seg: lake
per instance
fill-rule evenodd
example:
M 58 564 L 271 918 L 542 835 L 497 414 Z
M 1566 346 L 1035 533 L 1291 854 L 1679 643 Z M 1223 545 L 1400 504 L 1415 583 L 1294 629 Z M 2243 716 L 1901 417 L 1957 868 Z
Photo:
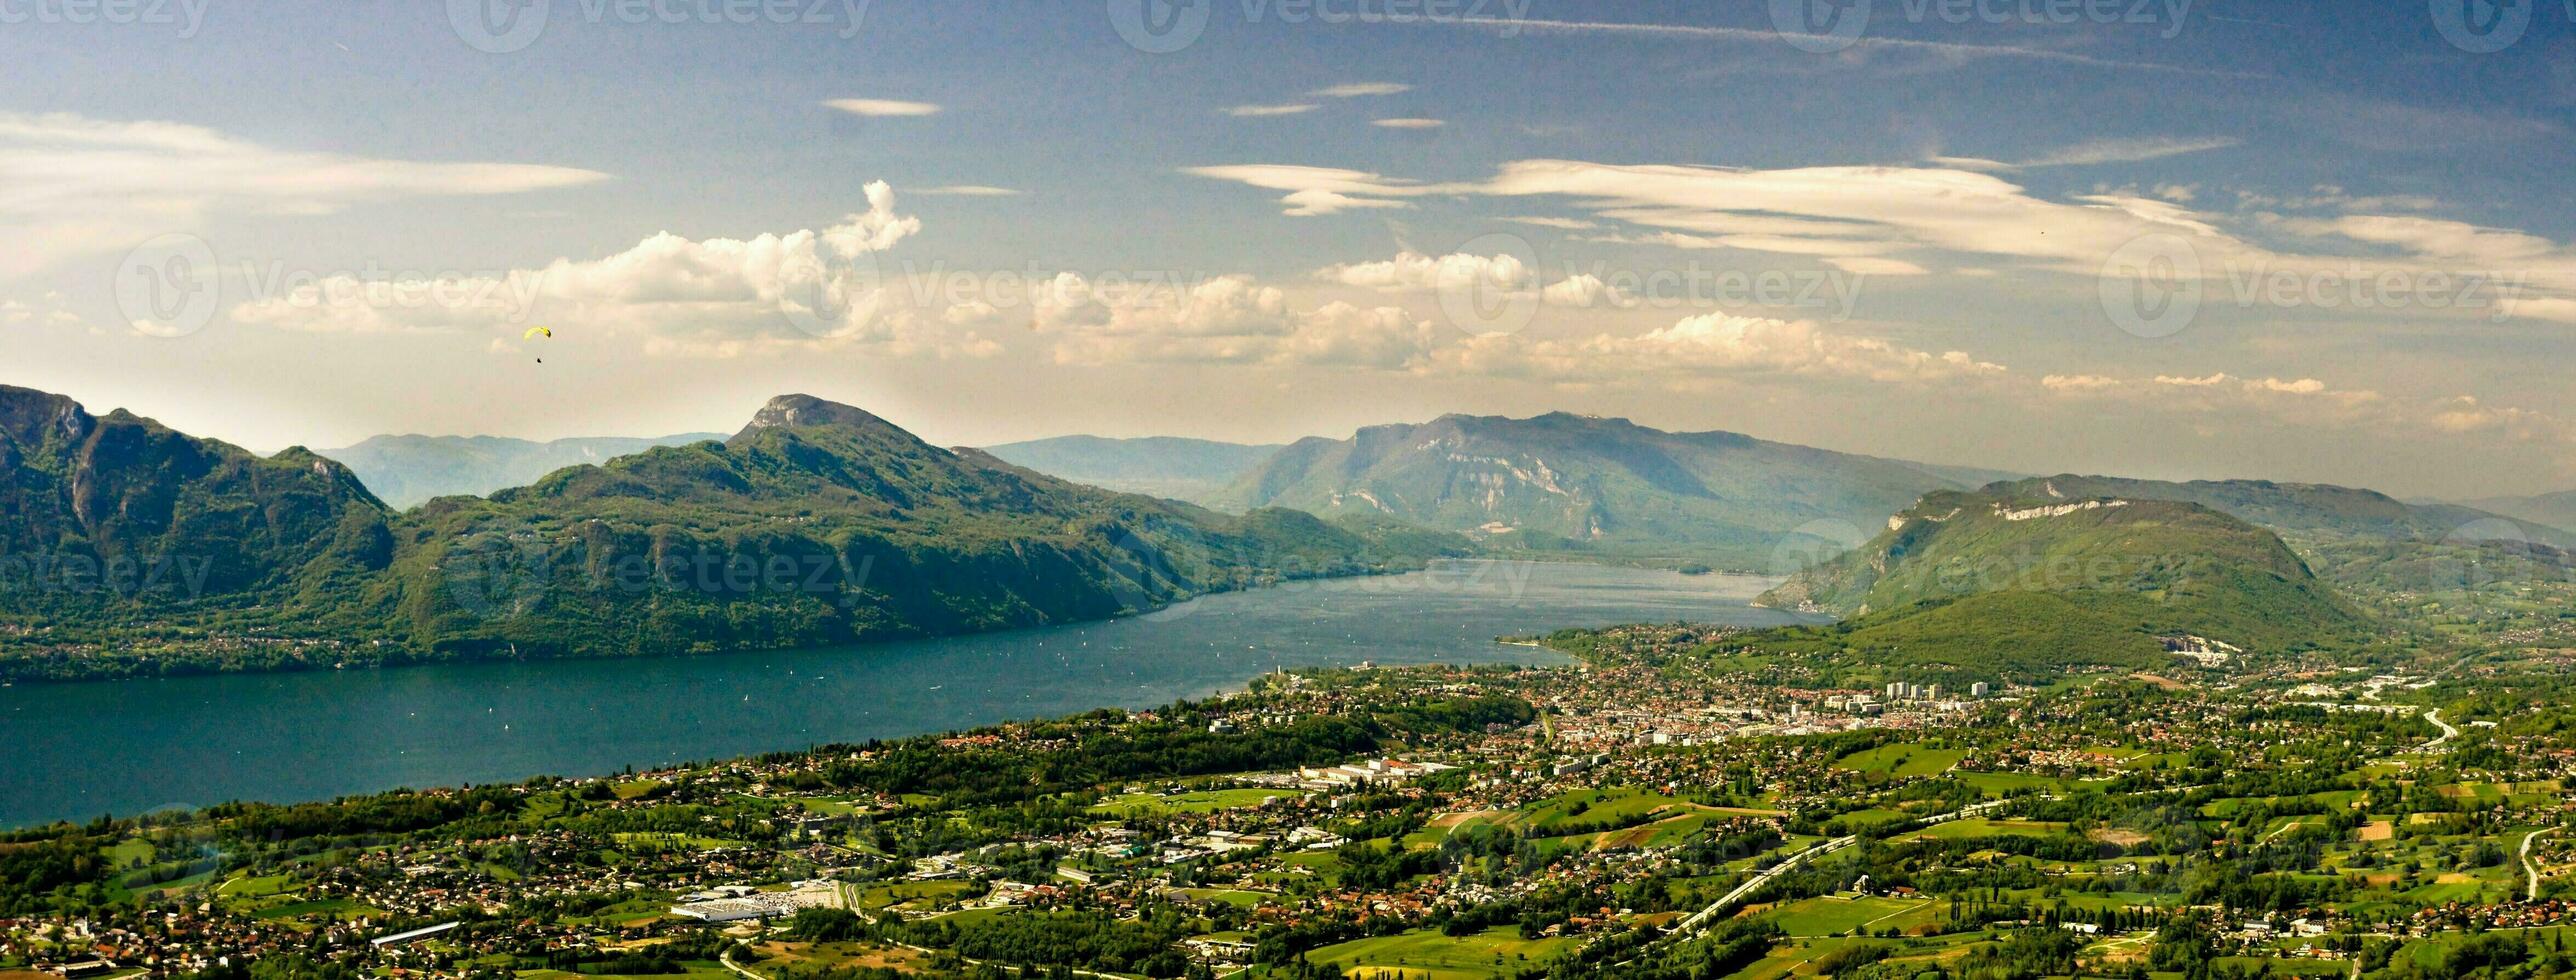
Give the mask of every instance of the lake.
M 1456 561 L 1406 575 L 1302 583 L 1198 599 L 1144 617 L 961 637 L 825 649 L 687 657 L 477 663 L 360 670 L 217 676 L 0 688 L 0 827 L 247 799 L 290 803 L 393 788 L 513 781 L 541 774 L 588 775 L 874 738 L 889 738 L 1111 707 L 1145 707 L 1237 689 L 1269 669 L 1381 663 L 1563 663 L 1560 654 L 1492 642 L 1496 636 L 1574 627 L 1677 620 L 1775 626 L 1795 618 L 1747 605 L 1768 580 L 1560 563 Z

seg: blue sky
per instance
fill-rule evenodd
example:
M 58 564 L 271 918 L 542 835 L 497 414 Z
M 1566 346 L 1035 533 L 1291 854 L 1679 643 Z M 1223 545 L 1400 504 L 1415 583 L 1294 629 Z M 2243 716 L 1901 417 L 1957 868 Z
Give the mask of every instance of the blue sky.
M 731 428 L 765 395 L 796 389 L 866 405 L 943 442 L 984 443 L 1076 431 L 1274 440 L 1455 411 L 1616 413 L 1668 428 L 1722 428 L 1837 448 L 2018 469 L 2310 479 L 2457 496 L 2576 487 L 2576 406 L 2564 333 L 2576 323 L 2576 217 L 2563 205 L 2576 74 L 2576 12 L 2554 1 L 2466 14 L 2409 2 L 2348 9 L 2289 3 L 1837 2 L 1853 36 L 1784 36 L 1770 4 L 1198 0 L 1173 51 L 1143 51 L 1118 31 L 1133 2 L 795 4 L 796 24 L 711 0 L 641 6 L 538 0 L 543 32 L 497 45 L 453 24 L 445 3 L 147 3 L 127 17 L 54 1 L 0 3 L 0 299 L 0 382 L 52 389 L 266 449 L 410 430 L 544 436 Z M 142 269 L 201 277 L 209 303 L 165 319 L 133 302 Z M 2137 322 L 2132 273 L 2155 294 L 2189 288 L 2187 314 Z M 532 323 L 558 329 L 544 351 L 518 337 Z

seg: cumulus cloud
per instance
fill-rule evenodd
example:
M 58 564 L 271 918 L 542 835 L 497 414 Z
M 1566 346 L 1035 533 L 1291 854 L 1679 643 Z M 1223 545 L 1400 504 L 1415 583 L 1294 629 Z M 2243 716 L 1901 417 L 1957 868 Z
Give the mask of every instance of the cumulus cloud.
M 897 213 L 894 191 L 882 181 L 865 186 L 866 208 L 823 228 L 741 238 L 693 239 L 663 231 L 620 251 L 594 259 L 560 258 L 542 267 L 429 278 L 362 278 L 344 273 L 265 289 L 229 310 L 234 322 L 277 329 L 331 333 L 511 331 L 540 320 L 569 336 L 634 338 L 651 355 L 732 356 L 769 350 L 875 343 L 938 355 L 985 355 L 997 349 L 981 336 L 946 331 L 881 285 L 874 257 L 921 230 L 919 219 Z
M 1958 351 L 1932 352 L 1905 347 L 1882 339 L 1839 334 L 1811 321 L 1712 313 L 1684 318 L 1665 328 L 1634 336 L 1602 334 L 1581 340 L 1549 340 L 1502 334 L 1479 337 L 1440 352 L 1439 369 L 1457 373 L 1585 385 L 1619 384 L 1640 381 L 1686 384 L 1716 376 L 1836 379 L 1873 382 L 1952 381 L 2002 376 L 2007 368 Z
M 0 277 L 34 272 L 74 256 L 126 249 L 165 232 L 202 232 L 215 215 L 319 215 L 371 203 L 421 197 L 501 195 L 570 187 L 607 179 L 608 175 L 585 169 L 527 164 L 418 162 L 273 148 L 203 127 L 171 122 L 98 120 L 76 115 L 0 113 Z
M 1422 359 L 1433 342 L 1431 326 L 1397 307 L 1364 307 L 1337 301 L 1310 309 L 1294 309 L 1282 291 L 1237 274 L 1191 283 L 1095 283 L 1073 273 L 1061 273 L 1039 290 L 1035 322 L 1055 339 L 1055 358 L 1061 363 L 1087 365 L 1166 363 L 1335 366 L 1392 370 Z

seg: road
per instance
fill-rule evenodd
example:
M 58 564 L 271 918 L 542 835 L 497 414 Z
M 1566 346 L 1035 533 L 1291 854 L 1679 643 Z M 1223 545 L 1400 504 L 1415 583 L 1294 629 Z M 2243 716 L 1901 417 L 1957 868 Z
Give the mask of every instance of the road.
M 2440 747 L 2459 734 L 2459 729 L 2441 720 L 2439 716 L 2442 709 L 2438 708 L 2429 709 L 2423 716 L 2424 720 L 2436 726 L 2442 733 L 2439 737 L 2418 747 L 2416 751 L 2424 753 L 2436 752 Z
M 1666 938 L 1675 939 L 1696 935 L 1719 917 L 1731 913 L 1749 896 L 1781 876 L 1802 866 L 1815 857 L 1842 849 L 1860 841 L 1858 834 L 1834 839 L 1785 858 L 1778 864 L 1764 871 L 1679 923 Z M 1925 819 L 1922 824 L 1929 825 L 1982 815 L 2013 802 L 2008 800 L 1976 804 L 1956 811 Z
M 2540 883 L 2540 871 L 2538 865 L 2531 858 L 2532 847 L 2537 837 L 2554 832 L 2558 828 L 2546 828 L 2527 834 L 2520 846 L 2519 857 L 2527 875 L 2526 902 L 2536 902 Z

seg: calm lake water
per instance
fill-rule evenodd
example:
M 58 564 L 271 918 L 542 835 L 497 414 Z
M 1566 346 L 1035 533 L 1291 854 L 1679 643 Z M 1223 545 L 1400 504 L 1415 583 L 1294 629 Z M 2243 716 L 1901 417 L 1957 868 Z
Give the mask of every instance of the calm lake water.
M 511 781 L 541 774 L 582 775 L 1067 714 L 1106 706 L 1148 707 L 1236 688 L 1273 667 L 1431 663 L 1561 663 L 1548 651 L 1493 643 L 1493 637 L 1571 627 L 1682 620 L 1768 626 L 1793 617 L 1747 605 L 1765 580 L 1552 563 L 1456 562 L 1408 575 L 1309 583 L 1204 598 L 1140 618 L 924 641 L 799 651 L 674 658 L 489 663 L 61 685 L 21 685 L 0 691 L 0 827 L 243 799 L 296 802 L 394 788 Z

